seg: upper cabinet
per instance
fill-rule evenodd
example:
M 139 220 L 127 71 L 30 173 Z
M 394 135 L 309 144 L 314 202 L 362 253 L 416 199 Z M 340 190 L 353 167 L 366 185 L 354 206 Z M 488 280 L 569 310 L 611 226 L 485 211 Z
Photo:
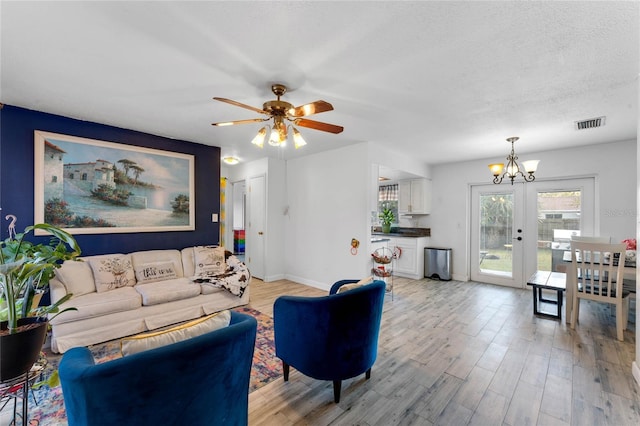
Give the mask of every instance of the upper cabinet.
M 417 179 L 400 180 L 398 183 L 398 212 L 401 214 L 430 214 L 431 210 L 431 204 L 432 180 L 421 178 Z

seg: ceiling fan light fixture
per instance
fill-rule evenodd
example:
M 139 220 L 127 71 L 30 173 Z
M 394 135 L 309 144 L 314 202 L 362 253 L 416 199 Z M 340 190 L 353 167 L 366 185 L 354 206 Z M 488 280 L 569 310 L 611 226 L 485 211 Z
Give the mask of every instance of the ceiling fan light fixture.
M 257 134 L 253 139 L 251 143 L 261 148 L 263 147 L 265 138 L 267 133 L 267 126 L 266 126 L 262 128 L 261 128 Z
M 345 129 L 341 126 L 308 119 L 307 116 L 334 110 L 333 106 L 328 102 L 320 100 L 298 106 L 297 107 L 281 99 L 288 89 L 282 84 L 271 84 L 271 90 L 278 99 L 265 102 L 261 109 L 230 99 L 219 97 L 214 97 L 215 100 L 246 109 L 261 114 L 267 117 L 212 123 L 213 126 L 226 126 L 259 122 L 269 122 L 273 119 L 273 124 L 264 126 L 253 139 L 251 143 L 262 149 L 268 132 L 268 142 L 270 146 L 281 147 L 286 146 L 290 126 L 292 130 L 295 148 L 299 148 L 307 144 L 300 133 L 293 125 L 336 134 L 340 133 Z
M 295 149 L 297 149 L 307 144 L 301 134 L 296 128 L 292 126 L 293 132 L 293 136 Z
M 286 142 L 287 138 L 287 127 L 283 121 L 281 117 L 274 117 L 274 123 L 269 140 L 269 144 L 273 146 L 284 146 Z

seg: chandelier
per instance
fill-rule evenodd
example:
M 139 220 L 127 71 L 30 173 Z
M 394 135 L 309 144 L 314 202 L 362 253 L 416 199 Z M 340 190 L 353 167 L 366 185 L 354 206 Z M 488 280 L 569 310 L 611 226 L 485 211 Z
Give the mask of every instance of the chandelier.
M 511 143 L 511 153 L 506 157 L 507 161 L 506 170 L 502 173 L 505 168 L 505 163 L 496 163 L 488 165 L 494 177 L 493 182 L 495 184 L 500 184 L 505 177 L 508 177 L 511 181 L 512 186 L 515 178 L 519 175 L 527 182 L 531 182 L 535 180 L 534 174 L 537 168 L 539 160 L 533 160 L 523 161 L 522 165 L 527 173 L 527 176 L 522 172 L 516 160 L 518 159 L 514 151 L 514 142 L 520 138 L 518 137 L 512 137 L 505 139 Z

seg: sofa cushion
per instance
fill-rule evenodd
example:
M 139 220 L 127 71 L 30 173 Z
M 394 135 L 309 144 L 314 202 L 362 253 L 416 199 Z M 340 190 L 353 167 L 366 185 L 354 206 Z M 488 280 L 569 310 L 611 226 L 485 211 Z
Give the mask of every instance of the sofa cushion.
M 122 355 L 125 356 L 167 345 L 175 343 L 205 334 L 229 326 L 231 314 L 229 310 L 226 310 L 204 317 L 164 330 L 128 337 L 121 340 L 121 347 Z
M 90 293 L 96 292 L 93 273 L 88 262 L 72 260 L 68 260 L 63 263 L 61 267 L 55 271 L 55 275 L 64 286 L 67 294 L 71 293 L 75 296 L 79 296 Z
M 130 253 L 132 260 L 135 273 L 137 279 L 141 269 L 147 264 L 161 262 L 161 263 L 168 262 L 173 263 L 176 274 L 175 278 L 179 278 L 185 276 L 183 270 L 181 253 L 177 250 L 171 249 L 166 249 L 164 250 L 153 250 L 141 251 Z
M 135 289 L 142 297 L 142 304 L 145 306 L 160 304 L 183 299 L 195 297 L 200 294 L 200 286 L 192 284 L 187 278 L 177 278 L 158 282 L 154 282 L 136 285 Z
M 194 246 L 195 268 L 195 275 L 214 274 L 220 274 L 226 271 L 225 251 L 224 247 L 216 246 L 217 247 L 207 246 Z
M 163 262 L 154 262 L 142 264 L 134 268 L 137 283 L 140 284 L 178 278 L 174 263 L 170 261 L 165 261 Z
M 93 257 L 89 259 L 89 263 L 93 272 L 96 289 L 98 293 L 109 291 L 118 288 L 129 286 L 134 286 L 136 282 L 130 255 L 114 255 L 110 256 L 105 256 Z
M 77 311 L 67 311 L 51 320 L 51 324 L 56 324 L 67 323 L 97 317 L 104 315 L 138 309 L 142 306 L 141 297 L 139 293 L 132 287 L 123 287 L 106 292 L 100 293 L 95 292 L 79 296 L 74 296 L 67 302 L 62 307 L 75 307 Z
M 195 260 L 194 247 L 187 247 L 181 250 L 181 254 L 184 276 L 187 277 L 192 277 L 195 273 Z

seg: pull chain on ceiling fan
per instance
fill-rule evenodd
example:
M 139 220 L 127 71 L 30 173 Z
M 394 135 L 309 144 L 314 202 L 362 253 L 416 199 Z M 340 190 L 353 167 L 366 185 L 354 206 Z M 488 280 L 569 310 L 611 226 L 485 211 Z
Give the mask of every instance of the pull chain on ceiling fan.
M 278 84 L 273 84 L 271 88 L 277 99 L 265 102 L 262 109 L 258 108 L 225 98 L 215 97 L 213 99 L 253 111 L 268 116 L 264 118 L 259 118 L 213 123 L 214 126 L 224 126 L 268 121 L 273 120 L 268 143 L 273 146 L 284 146 L 288 136 L 288 127 L 292 129 L 295 148 L 307 145 L 299 131 L 292 125 L 287 125 L 285 120 L 289 121 L 298 126 L 338 134 L 345 129 L 341 126 L 302 118 L 307 116 L 333 110 L 333 106 L 328 102 L 321 100 L 295 107 L 290 103 L 280 99 L 287 91 L 286 85 Z M 262 148 L 266 137 L 269 126 L 268 125 L 261 128 L 252 141 L 252 143 Z

